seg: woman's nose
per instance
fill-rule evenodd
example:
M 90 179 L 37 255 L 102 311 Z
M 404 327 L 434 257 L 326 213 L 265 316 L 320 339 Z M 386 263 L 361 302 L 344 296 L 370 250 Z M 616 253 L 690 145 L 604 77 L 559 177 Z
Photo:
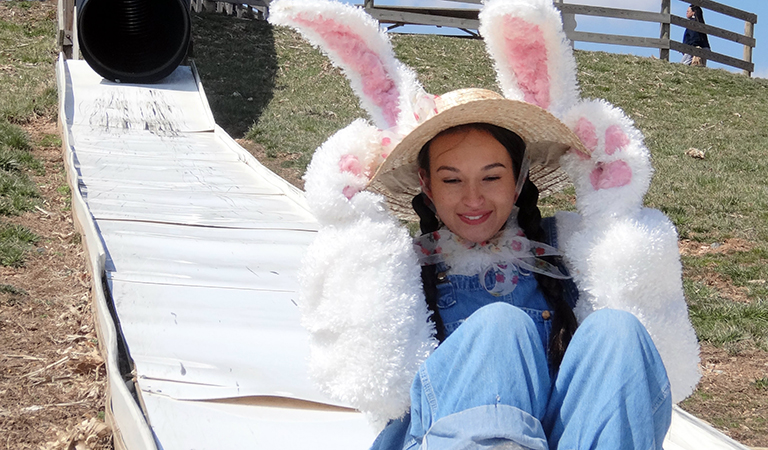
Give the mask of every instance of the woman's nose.
M 464 193 L 464 202 L 466 206 L 476 207 L 482 205 L 484 198 L 482 193 L 478 186 L 468 185 Z

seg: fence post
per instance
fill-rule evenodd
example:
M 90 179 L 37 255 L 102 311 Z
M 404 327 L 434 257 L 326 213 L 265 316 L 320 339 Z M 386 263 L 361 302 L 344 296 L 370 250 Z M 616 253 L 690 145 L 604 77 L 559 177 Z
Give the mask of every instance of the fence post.
M 667 15 L 667 22 L 662 22 L 660 26 L 660 39 L 666 40 L 667 44 L 667 48 L 660 48 L 660 59 L 663 60 L 669 61 L 670 52 L 669 51 L 670 27 L 669 16 L 671 9 L 671 0 L 661 0 L 661 13 Z
M 73 45 L 74 35 L 73 31 L 74 21 L 74 0 L 59 0 L 58 3 L 57 13 L 58 17 L 58 44 L 60 49 L 68 60 L 73 58 Z
M 752 47 L 748 45 L 744 45 L 743 59 L 747 62 L 752 62 L 752 55 L 753 51 Z M 751 22 L 745 20 L 745 35 L 750 38 L 754 37 L 754 24 Z M 747 70 L 743 70 L 743 74 L 751 78 L 751 73 Z
M 567 14 L 563 13 L 562 8 L 563 3 L 564 5 L 564 0 L 555 0 L 556 4 L 560 5 L 559 10 L 560 10 L 561 18 L 563 25 L 563 30 L 566 35 L 570 41 L 570 44 L 573 49 L 574 46 L 574 41 L 571 37 L 577 25 L 577 21 L 575 19 L 575 14 Z
M 248 6 L 246 5 L 237 4 L 236 6 L 235 4 L 235 13 L 237 18 L 241 18 L 249 16 L 248 15 Z

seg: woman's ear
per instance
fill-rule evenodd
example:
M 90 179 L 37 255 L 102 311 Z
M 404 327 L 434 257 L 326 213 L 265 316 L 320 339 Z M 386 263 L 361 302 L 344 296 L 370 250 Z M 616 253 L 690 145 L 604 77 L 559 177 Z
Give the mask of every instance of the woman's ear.
M 419 180 L 422 192 L 424 192 L 431 201 L 433 200 L 431 190 L 431 185 L 429 176 L 426 170 L 422 168 L 418 169 Z

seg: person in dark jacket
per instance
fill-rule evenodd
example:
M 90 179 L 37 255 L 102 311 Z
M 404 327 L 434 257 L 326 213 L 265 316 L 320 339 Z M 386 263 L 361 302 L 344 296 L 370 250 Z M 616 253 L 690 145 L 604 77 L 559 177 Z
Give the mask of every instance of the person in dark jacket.
M 683 44 L 701 48 L 710 49 L 707 34 L 688 29 L 686 29 L 683 38 Z M 702 8 L 691 4 L 687 10 L 686 16 L 688 19 L 697 21 L 703 24 L 705 23 Z M 689 54 L 683 54 L 682 63 L 688 65 L 706 66 L 706 59 L 693 56 Z

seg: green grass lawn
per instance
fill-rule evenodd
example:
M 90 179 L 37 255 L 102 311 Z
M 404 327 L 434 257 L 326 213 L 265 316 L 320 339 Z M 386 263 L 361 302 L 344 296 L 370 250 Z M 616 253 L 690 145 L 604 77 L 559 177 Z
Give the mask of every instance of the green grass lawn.
M 24 255 L 37 237 L 24 227 L 9 224 L 3 217 L 16 216 L 33 208 L 39 199 L 38 189 L 29 175 L 43 171 L 43 165 L 30 154 L 31 144 L 27 135 L 21 127 L 38 117 L 54 115 L 57 99 L 53 62 L 56 54 L 55 31 L 56 27 L 55 14 L 49 9 L 43 9 L 38 2 L 7 1 L 0 4 L 0 88 L 0 265 L 23 266 Z

